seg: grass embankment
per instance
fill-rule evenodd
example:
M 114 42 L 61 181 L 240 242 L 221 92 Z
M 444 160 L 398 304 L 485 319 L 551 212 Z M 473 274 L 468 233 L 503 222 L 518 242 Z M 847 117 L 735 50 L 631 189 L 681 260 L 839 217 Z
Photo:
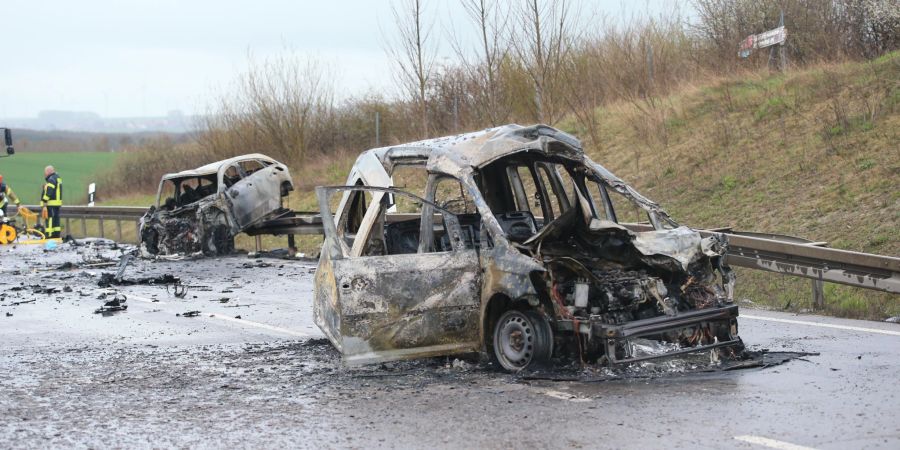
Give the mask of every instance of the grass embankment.
M 4 175 L 4 180 L 25 204 L 37 204 L 40 200 L 44 181 L 43 172 L 46 165 L 53 165 L 63 180 L 64 203 L 69 204 L 85 204 L 88 184 L 96 181 L 96 176 L 111 167 L 120 154 L 107 152 L 55 152 L 37 153 L 19 152 L 10 157 L 0 159 L 0 174 Z M 98 186 L 98 196 L 111 195 L 102 191 L 102 186 Z
M 896 256 L 900 253 L 900 53 L 895 52 L 872 62 L 826 66 L 780 75 L 761 75 L 719 80 L 657 101 L 655 109 L 646 103 L 615 105 L 598 112 L 605 140 L 603 148 L 590 150 L 593 157 L 646 195 L 663 205 L 679 222 L 696 227 L 732 226 L 736 229 L 788 234 L 828 242 L 830 247 Z M 740 269 L 737 297 L 777 309 L 804 310 L 812 307 L 810 280 Z M 829 284 L 825 287 L 828 314 L 879 319 L 900 313 L 900 296 Z

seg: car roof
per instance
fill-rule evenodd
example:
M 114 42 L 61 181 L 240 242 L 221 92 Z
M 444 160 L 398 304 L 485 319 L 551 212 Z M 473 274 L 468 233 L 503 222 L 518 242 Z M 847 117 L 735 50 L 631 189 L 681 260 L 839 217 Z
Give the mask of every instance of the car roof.
M 247 160 L 264 160 L 273 163 L 278 163 L 277 161 L 265 155 L 257 153 L 242 155 L 219 161 L 207 164 L 192 170 L 187 170 L 175 173 L 168 173 L 161 178 L 164 180 L 180 178 L 206 176 L 210 175 L 217 174 L 220 169 L 235 163 Z
M 356 166 L 360 166 L 367 160 L 377 159 L 388 173 L 392 173 L 392 166 L 405 163 L 425 163 L 429 171 L 435 171 L 457 175 L 463 170 L 481 167 L 499 158 L 518 152 L 532 150 L 579 160 L 584 156 L 581 142 L 572 135 L 546 125 L 536 125 L 524 127 L 515 123 L 473 132 L 372 149 L 365 152 L 358 158 Z

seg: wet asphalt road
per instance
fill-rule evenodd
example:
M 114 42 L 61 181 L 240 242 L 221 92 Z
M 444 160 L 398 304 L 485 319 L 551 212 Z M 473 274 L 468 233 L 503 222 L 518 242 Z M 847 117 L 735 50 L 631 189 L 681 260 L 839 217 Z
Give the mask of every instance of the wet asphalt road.
M 749 348 L 820 353 L 770 368 L 597 382 L 532 380 L 488 370 L 476 361 L 441 358 L 346 369 L 311 321 L 312 262 L 236 257 L 176 262 L 136 262 L 125 271 L 126 278 L 174 273 L 190 285 L 187 296 L 180 300 L 160 286 L 131 286 L 117 289 L 128 296 L 128 310 L 108 316 L 93 313 L 102 303 L 95 279 L 105 269 L 86 268 L 47 272 L 33 270 L 66 262 L 84 263 L 82 254 L 66 246 L 50 254 L 33 247 L 0 250 L 0 447 L 194 447 L 511 448 L 792 448 L 788 444 L 817 448 L 900 448 L 900 325 L 742 309 L 741 334 Z M 32 285 L 60 288 L 59 293 L 34 295 Z M 189 311 L 201 311 L 196 317 L 178 316 Z M 89 260 L 98 254 L 80 249 Z M 104 256 L 117 256 L 117 250 L 105 250 Z

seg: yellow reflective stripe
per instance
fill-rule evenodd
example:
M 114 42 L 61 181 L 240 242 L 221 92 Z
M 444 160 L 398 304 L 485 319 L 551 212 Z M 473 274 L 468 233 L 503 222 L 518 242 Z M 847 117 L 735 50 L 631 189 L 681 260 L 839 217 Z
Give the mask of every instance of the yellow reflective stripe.
M 50 200 L 46 202 L 47 206 L 62 206 L 62 200 Z

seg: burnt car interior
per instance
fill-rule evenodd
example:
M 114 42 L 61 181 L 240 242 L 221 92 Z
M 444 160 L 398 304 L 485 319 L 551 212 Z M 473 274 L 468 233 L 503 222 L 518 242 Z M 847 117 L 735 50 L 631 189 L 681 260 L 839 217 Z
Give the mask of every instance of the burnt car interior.
M 586 172 L 583 165 L 567 159 L 541 155 L 531 152 L 502 158 L 483 167 L 476 175 L 475 179 L 486 201 L 511 241 L 521 243 L 534 235 L 546 225 L 572 208 L 577 200 L 576 187 L 586 200 L 592 216 L 618 223 L 649 223 L 647 213 L 617 192 L 608 190 L 606 185 Z
M 375 188 L 360 186 L 350 192 L 344 212 L 337 222 L 336 227 L 347 249 L 360 247 L 359 252 L 350 250 L 351 256 L 377 256 L 443 252 L 453 251 L 454 245 L 447 233 L 448 221 L 452 221 L 455 227 L 462 229 L 460 243 L 457 248 L 474 249 L 478 244 L 478 231 L 481 221 L 480 215 L 476 213 L 466 213 L 458 214 L 438 202 L 430 203 L 419 197 L 404 192 L 402 196 L 391 192 L 382 192 Z M 423 205 L 427 205 L 433 216 L 433 225 L 430 231 L 422 228 Z M 363 224 L 368 216 L 375 216 L 368 235 L 361 235 Z M 452 178 L 446 178 L 458 186 L 455 194 L 459 195 L 459 182 Z M 469 209 L 474 211 L 474 204 L 469 200 Z M 377 202 L 379 206 L 371 209 L 372 202 Z M 397 214 L 395 211 L 399 208 L 406 212 Z M 454 201 L 445 204 L 452 206 L 458 203 Z M 423 240 L 423 232 L 428 234 Z
M 163 187 L 163 194 L 161 197 L 165 198 L 159 209 L 170 211 L 190 205 L 200 200 L 217 192 L 218 185 L 215 174 L 198 177 L 189 177 L 166 180 Z
M 509 240 L 516 243 L 523 243 L 543 229 L 546 225 L 571 209 L 577 200 L 576 185 L 587 200 L 591 215 L 618 223 L 618 216 L 627 217 L 629 223 L 648 223 L 646 213 L 619 193 L 608 190 L 605 184 L 586 175 L 584 167 L 568 159 L 549 157 L 532 152 L 502 158 L 484 167 L 476 174 L 475 179 L 485 199 Z M 370 235 L 366 255 L 416 254 L 419 247 L 421 222 L 421 205 L 397 205 L 393 194 L 382 197 L 382 206 L 378 222 L 384 236 Z M 492 246 L 490 235 L 481 233 L 481 218 L 473 201 L 458 180 L 449 176 L 438 176 L 434 188 L 434 203 L 457 214 L 467 248 L 480 248 L 484 239 L 486 247 Z M 341 223 L 346 243 L 352 244 L 372 197 L 371 193 L 357 191 L 351 193 Z M 440 213 L 435 213 L 434 239 L 427 251 L 447 251 L 451 246 L 441 223 Z M 423 167 L 419 167 L 418 174 L 407 174 L 405 190 L 424 196 L 424 186 L 427 175 Z M 386 221 L 385 213 L 401 212 L 411 216 L 402 220 Z M 420 175 L 420 180 L 408 180 L 415 175 Z
M 422 229 L 422 204 L 406 197 L 391 194 L 383 195 L 374 195 L 371 191 L 351 191 L 344 216 L 340 219 L 338 228 L 342 230 L 345 243 L 350 247 L 359 236 L 357 234 L 373 198 L 379 198 L 380 206 L 377 212 L 377 218 L 364 246 L 364 250 L 359 256 L 414 254 L 419 252 Z M 437 183 L 434 204 L 452 213 L 460 223 L 465 248 L 477 248 L 481 221 L 480 215 L 475 210 L 474 203 L 465 192 L 458 181 L 450 177 L 443 177 Z M 423 253 L 452 251 L 452 243 L 446 232 L 444 212 L 435 209 L 431 237 L 423 247 Z M 395 215 L 400 220 L 387 221 L 387 213 L 398 210 L 406 211 L 400 215 Z

